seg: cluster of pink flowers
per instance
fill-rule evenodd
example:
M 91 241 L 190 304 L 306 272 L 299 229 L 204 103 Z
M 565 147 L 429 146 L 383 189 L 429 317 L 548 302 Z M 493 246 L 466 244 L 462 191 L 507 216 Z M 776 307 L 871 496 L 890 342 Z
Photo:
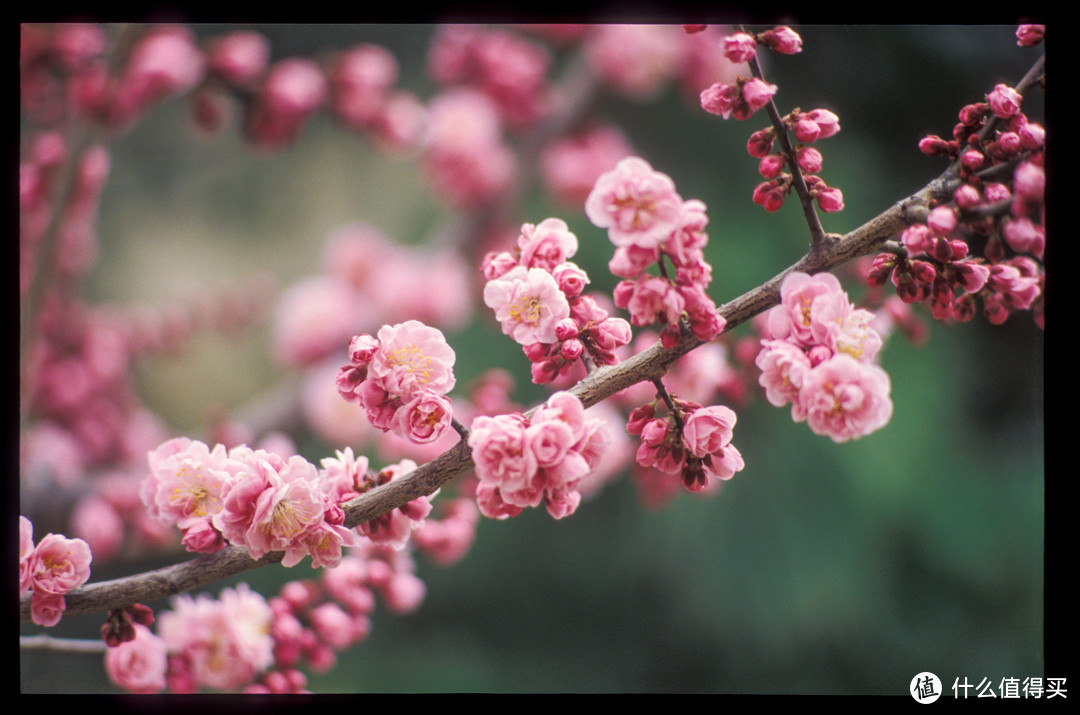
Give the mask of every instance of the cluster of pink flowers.
M 645 326 L 658 322 L 663 325 L 661 340 L 669 348 L 679 341 L 682 318 L 686 318 L 690 331 L 701 341 L 712 340 L 722 331 L 726 323 L 706 291 L 711 279 L 711 267 L 704 259 L 703 249 L 708 240 L 706 206 L 699 200 L 683 200 L 670 177 L 654 169 L 640 157 L 627 157 L 598 179 L 585 204 L 586 215 L 596 227 L 605 228 L 616 249 L 608 267 L 614 275 L 623 278 L 613 291 L 615 306 L 629 311 L 632 325 Z M 674 265 L 675 275 L 669 277 L 664 261 L 665 256 Z M 662 275 L 656 276 L 647 271 L 654 264 L 658 264 Z
M 19 597 L 31 593 L 31 616 L 34 623 L 48 627 L 56 625 L 61 618 L 66 607 L 65 594 L 83 585 L 89 579 L 92 556 L 89 546 L 82 539 L 69 539 L 62 535 L 49 533 L 35 545 L 33 538 L 33 524 L 24 516 L 19 516 Z
M 497 105 L 487 94 L 469 87 L 457 87 L 446 90 L 431 100 L 428 107 L 427 122 L 422 142 L 421 167 L 435 194 L 457 209 L 472 209 L 489 204 L 508 189 L 518 168 L 516 156 L 503 137 L 503 125 Z
M 582 481 L 596 466 L 610 443 L 602 420 L 586 417 L 582 402 L 568 391 L 554 394 L 529 417 L 520 413 L 478 417 L 473 420 L 468 440 L 479 481 L 476 496 L 481 515 L 499 519 L 515 516 L 525 508 L 544 504 L 549 514 L 558 519 L 573 514 L 582 499 L 578 489 Z
M 518 129 L 529 125 L 547 113 L 550 103 L 547 73 L 552 60 L 544 46 L 526 39 L 508 30 L 471 25 L 444 25 L 437 31 L 430 48 L 428 58 L 428 74 L 441 85 L 467 86 L 483 93 L 493 101 L 501 117 L 510 127 Z
M 172 609 L 161 614 L 158 619 L 156 635 L 147 625 L 135 625 L 135 638 L 108 649 L 105 658 L 106 671 L 112 681 L 131 693 L 155 693 L 167 690 L 177 693 L 193 693 L 203 688 L 225 691 L 241 689 L 273 664 L 272 611 L 266 600 L 242 583 L 235 589 L 225 589 L 218 600 L 204 593 L 196 597 L 184 594 L 172 598 Z
M 652 468 L 669 475 L 679 475 L 683 487 L 691 492 L 701 492 L 731 477 L 745 466 L 743 458 L 731 441 L 736 418 L 734 411 L 723 405 L 703 406 L 696 402 L 671 398 L 675 409 L 665 417 L 656 416 L 658 398 L 633 410 L 628 415 L 627 432 L 642 439 L 636 454 L 636 461 L 641 467 Z
M 824 273 L 813 275 L 793 271 L 781 284 L 781 303 L 763 315 L 761 347 L 755 362 L 761 371 L 759 380 L 769 402 L 778 407 L 790 403 L 792 419 L 797 422 L 806 421 L 814 434 L 827 435 L 836 443 L 862 437 L 884 426 L 892 415 L 891 383 L 887 373 L 873 361 L 882 346 L 882 338 L 871 324 L 875 317 L 873 312 L 853 307 L 835 275 Z
M 356 534 L 343 526 L 344 516 L 329 479 L 322 478 L 316 467 L 298 455 L 286 459 L 275 453 L 241 445 L 228 450 L 220 443 L 211 450 L 206 444 L 183 437 L 169 440 L 149 454 L 150 472 L 142 484 L 141 496 L 150 513 L 163 523 L 179 527 L 188 551 L 208 553 L 221 549 L 226 542 L 246 547 L 254 560 L 272 551 L 285 551 L 284 566 L 293 566 L 310 553 L 313 567 L 335 566 L 342 558 L 342 548 L 355 542 Z
M 494 310 L 503 332 L 520 344 L 532 364 L 532 380 L 538 384 L 547 383 L 566 374 L 587 356 L 600 365 L 615 364 L 617 360 L 614 351 L 630 342 L 630 326 L 624 320 L 610 316 L 594 297 L 583 293 L 589 281 L 587 274 L 569 259 L 577 252 L 578 240 L 561 219 L 549 218 L 538 224 L 523 224 L 516 247 L 510 251 L 490 252 L 483 258 L 482 271 L 487 281 L 483 294 L 485 304 Z
M 960 110 L 952 140 L 929 134 L 918 143 L 923 154 L 944 157 L 952 160 L 962 182 L 929 211 L 924 222 L 910 225 L 901 236 L 904 253 L 879 253 L 867 277 L 871 286 L 883 286 L 890 278 L 900 298 L 909 303 L 927 302 L 935 319 L 969 320 L 977 313 L 976 296 L 982 299 L 984 317 L 993 324 L 1001 324 L 1016 310 L 1032 310 L 1037 324 L 1044 325 L 1043 300 L 1044 271 L 1041 264 L 1046 244 L 1045 217 L 1045 129 L 1021 112 L 1022 96 L 1012 87 L 998 83 L 984 101 L 967 105 Z M 1017 33 L 1020 46 L 1036 44 L 1041 35 L 1035 29 Z M 998 169 L 1012 165 L 1005 181 L 983 179 L 984 172 Z M 984 244 L 983 256 L 970 256 L 972 236 Z M 995 131 L 984 137 L 984 130 L 990 121 L 996 124 Z
M 342 398 L 361 406 L 372 425 L 384 431 L 392 431 L 412 443 L 425 444 L 438 440 L 452 428 L 453 407 L 445 395 L 456 385 L 453 370 L 455 354 L 440 331 L 413 319 L 393 326 L 382 326 L 375 337 L 368 334 L 354 336 L 349 343 L 349 363 L 340 369 L 336 382 Z

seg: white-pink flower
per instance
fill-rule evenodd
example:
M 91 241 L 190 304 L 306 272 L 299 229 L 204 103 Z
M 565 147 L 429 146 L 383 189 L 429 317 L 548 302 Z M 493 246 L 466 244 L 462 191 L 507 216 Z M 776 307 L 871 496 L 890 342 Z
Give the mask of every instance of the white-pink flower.
M 222 510 L 214 516 L 213 523 L 231 543 L 246 546 L 252 558 L 257 559 L 271 551 L 285 551 L 283 566 L 294 566 L 308 553 L 308 545 L 304 540 L 305 532 L 322 524 L 326 501 L 317 486 L 318 473 L 315 467 L 300 456 L 293 456 L 287 462 L 275 454 L 240 446 L 230 452 L 230 456 L 244 462 L 244 467 L 226 496 Z
M 730 408 L 720 405 L 713 405 L 694 410 L 686 420 L 683 429 L 683 440 L 690 452 L 698 457 L 705 457 L 709 454 L 722 451 L 731 441 L 736 420 L 736 414 Z
M 264 598 L 241 582 L 235 589 L 225 589 L 218 600 L 204 593 L 194 597 L 184 593 L 172 599 L 172 610 L 159 614 L 157 622 L 159 636 L 166 642 L 169 653 L 177 655 L 195 686 L 225 691 L 241 689 L 272 664 L 274 642 L 270 633 L 274 614 Z
M 407 401 L 422 392 L 444 395 L 455 386 L 453 367 L 456 356 L 440 330 L 427 326 L 417 320 L 410 320 L 400 324 L 383 326 L 378 332 L 379 347 L 374 353 L 368 368 L 368 377 L 379 387 L 386 392 Z
M 877 365 L 857 360 L 846 353 L 838 353 L 806 374 L 800 393 L 800 403 L 806 415 L 807 424 L 815 434 L 827 435 L 835 442 L 843 442 L 864 436 L 884 426 L 891 417 L 893 406 L 890 396 L 891 384 L 888 374 Z
M 112 682 L 130 693 L 141 694 L 159 693 L 167 687 L 166 677 L 168 661 L 167 645 L 165 641 L 153 633 L 147 626 L 135 624 L 135 638 L 107 649 L 105 656 L 105 669 Z
M 638 157 L 628 157 L 619 161 L 615 168 L 599 177 L 585 204 L 585 213 L 596 227 L 607 229 L 610 240 L 617 246 L 636 245 L 645 248 L 654 248 L 663 244 L 678 226 L 682 217 L 683 201 L 670 177 L 653 169 L 645 160 Z
M 758 353 L 755 363 L 760 370 L 759 383 L 766 391 L 766 397 L 770 404 L 779 407 L 791 402 L 793 420 L 802 421 L 805 417 L 799 402 L 800 389 L 807 373 L 812 367 L 803 349 L 792 343 L 784 340 L 762 340 L 762 350 Z
M 502 276 L 487 283 L 484 290 L 484 303 L 494 310 L 504 332 L 521 345 L 556 342 L 555 327 L 559 321 L 571 315 L 569 303 L 551 273 L 539 268 L 528 268 L 518 266 Z

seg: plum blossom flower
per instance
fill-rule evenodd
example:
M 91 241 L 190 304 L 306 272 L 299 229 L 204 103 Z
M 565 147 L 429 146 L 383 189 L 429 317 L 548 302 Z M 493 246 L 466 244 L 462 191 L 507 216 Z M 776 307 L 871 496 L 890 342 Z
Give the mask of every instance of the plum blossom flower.
M 578 239 L 569 229 L 563 220 L 556 218 L 547 218 L 538 225 L 524 224 L 518 239 L 518 246 L 521 250 L 520 265 L 529 268 L 538 267 L 551 271 L 557 266 L 564 263 L 578 251 Z
M 20 517 L 20 595 L 32 591 L 31 616 L 34 623 L 48 627 L 54 626 L 59 622 L 66 607 L 64 595 L 71 590 L 82 586 L 89 579 L 92 556 L 88 544 L 81 539 L 70 539 L 62 535 L 49 533 L 34 546 L 32 538 L 32 523 L 24 517 Z
M 213 518 L 213 525 L 232 543 L 246 546 L 252 558 L 257 559 L 271 551 L 285 551 L 283 566 L 294 566 L 308 553 L 308 545 L 304 540 L 307 531 L 319 527 L 323 521 L 325 507 L 324 498 L 317 488 L 317 469 L 300 456 L 293 456 L 287 461 L 274 453 L 238 446 L 229 455 L 244 462 L 244 467 L 225 497 L 221 510 Z
M 889 397 L 890 381 L 887 373 L 877 365 L 858 360 L 845 353 L 838 353 L 807 373 L 800 394 L 800 402 L 808 425 L 815 434 L 827 435 L 835 442 L 843 442 L 864 436 L 884 426 L 891 418 L 893 406 Z
M 182 676 L 194 690 L 201 687 L 224 691 L 236 690 L 249 684 L 274 662 L 272 628 L 273 612 L 264 598 L 241 582 L 235 589 L 225 589 L 217 600 L 205 593 L 194 597 L 184 593 L 171 599 L 172 610 L 161 613 L 157 620 L 158 634 L 165 643 L 174 663 L 183 672 L 169 674 L 170 679 Z
M 987 97 L 988 102 L 991 110 L 995 115 L 1003 119 L 1007 119 L 1019 114 L 1022 97 L 1016 90 L 1004 84 L 997 84 L 993 90 Z
M 410 399 L 422 391 L 443 395 L 450 391 L 456 383 L 452 368 L 456 354 L 446 341 L 441 331 L 414 320 L 392 326 L 383 326 L 378 332 L 379 348 L 373 353 L 368 370 L 369 377 L 382 389 L 403 399 Z
M 162 692 L 167 686 L 166 676 L 168 664 L 168 647 L 165 641 L 150 630 L 146 625 L 134 624 L 135 638 L 108 649 L 105 655 L 105 669 L 111 681 L 128 692 L 138 694 L 146 694 Z
M 510 336 L 521 345 L 529 345 L 535 343 L 552 343 L 556 341 L 555 326 L 563 319 L 570 316 L 569 303 L 551 273 L 539 268 L 528 268 L 518 266 L 497 279 L 489 281 L 484 288 L 484 303 L 496 311 L 496 317 L 501 325 L 503 333 Z
M 645 248 L 659 247 L 678 226 L 682 213 L 683 200 L 676 191 L 674 183 L 668 175 L 655 171 L 645 160 L 637 156 L 621 159 L 613 170 L 600 176 L 585 203 L 585 213 L 596 227 L 607 229 L 610 240 L 617 246 L 634 245 Z

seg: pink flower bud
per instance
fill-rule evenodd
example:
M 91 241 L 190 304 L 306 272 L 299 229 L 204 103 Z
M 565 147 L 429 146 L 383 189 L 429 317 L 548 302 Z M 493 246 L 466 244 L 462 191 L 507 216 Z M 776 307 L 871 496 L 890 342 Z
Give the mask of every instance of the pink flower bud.
M 752 35 L 744 32 L 740 32 L 733 35 L 724 37 L 722 41 L 722 50 L 724 57 L 734 64 L 742 64 L 748 62 L 756 56 L 756 41 Z
M 821 171 L 823 162 L 823 158 L 820 152 L 816 149 L 812 147 L 803 147 L 798 150 L 796 157 L 799 167 L 804 173 L 815 174 Z
M 1017 196 L 1025 200 L 1039 202 L 1043 200 L 1045 188 L 1045 174 L 1043 168 L 1031 162 L 1027 161 L 1019 165 L 1014 173 L 1014 190 Z
M 819 191 L 815 197 L 820 208 L 824 211 L 829 213 L 842 211 L 844 208 L 843 195 L 840 189 L 834 188 L 826 188 L 825 190 Z
M 774 141 L 774 133 L 771 128 L 757 131 L 752 134 L 749 139 L 747 145 L 747 150 L 750 155 L 756 158 L 761 158 L 771 153 Z
M 814 109 L 809 112 L 807 117 L 818 125 L 820 133 L 817 138 L 822 139 L 830 137 L 836 134 L 840 131 L 839 119 L 837 115 L 830 111 L 823 109 Z
M 573 361 L 581 357 L 584 347 L 580 340 L 573 338 L 564 341 L 561 346 L 560 353 L 567 361 Z
M 970 184 L 962 184 L 954 193 L 953 197 L 958 207 L 965 209 L 970 209 L 979 205 L 982 200 L 979 190 Z
M 1040 124 L 1028 122 L 1017 131 L 1021 146 L 1025 149 L 1032 150 L 1039 149 L 1043 147 L 1045 140 L 1045 130 Z
M 935 235 L 942 236 L 946 236 L 955 229 L 957 222 L 957 217 L 955 212 L 951 207 L 945 206 L 939 206 L 932 210 L 926 220 L 926 224 Z
M 782 156 L 775 154 L 770 154 L 760 159 L 758 170 L 762 177 L 768 179 L 773 179 L 781 172 L 785 164 L 785 160 Z
M 739 96 L 739 90 L 737 86 L 720 83 L 716 83 L 701 92 L 700 97 L 700 102 L 703 109 L 712 114 L 719 115 L 726 120 L 731 116 L 734 106 Z
M 1020 24 L 1016 31 L 1017 45 L 1024 47 L 1030 47 L 1038 45 L 1044 39 L 1045 33 L 1045 25 L 1039 24 Z
M 818 124 L 812 120 L 806 117 L 801 117 L 794 125 L 793 130 L 796 137 L 800 142 L 807 143 L 812 143 L 820 136 L 821 130 Z
M 579 331 L 576 321 L 569 317 L 561 320 L 555 325 L 555 336 L 557 340 L 564 341 L 577 337 Z
M 743 98 L 749 107 L 751 113 L 756 111 L 767 105 L 778 90 L 777 85 L 769 84 L 758 78 L 753 78 L 743 84 L 741 88 Z
M 789 27 L 785 26 L 779 26 L 761 34 L 761 41 L 773 51 L 783 54 L 796 54 L 802 51 L 802 39 L 796 32 Z
M 980 168 L 984 161 L 984 157 L 982 153 L 974 149 L 969 149 L 961 154 L 961 161 L 963 166 L 970 171 L 974 171 Z
M 991 110 L 997 116 L 1004 119 L 1011 117 L 1019 113 L 1022 96 L 1014 89 L 1004 84 L 998 84 L 987 98 Z
M 933 156 L 944 155 L 948 153 L 949 144 L 950 143 L 936 135 L 928 135 L 919 141 L 919 148 L 922 153 L 928 156 Z

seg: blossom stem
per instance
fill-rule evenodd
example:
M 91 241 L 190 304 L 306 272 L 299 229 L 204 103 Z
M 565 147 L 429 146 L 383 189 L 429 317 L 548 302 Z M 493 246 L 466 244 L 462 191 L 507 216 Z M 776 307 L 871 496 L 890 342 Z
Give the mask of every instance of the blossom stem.
M 796 159 L 795 153 L 788 134 L 787 128 L 773 100 L 770 96 L 768 103 L 765 108 L 776 133 L 776 139 L 779 143 L 792 173 L 792 184 L 800 200 L 805 218 L 811 235 L 811 246 L 819 246 L 825 241 L 825 232 L 821 223 L 801 170 Z M 752 75 L 756 78 L 764 81 L 764 77 L 756 56 L 751 58 L 748 62 Z M 745 28 L 739 28 L 745 32 Z

